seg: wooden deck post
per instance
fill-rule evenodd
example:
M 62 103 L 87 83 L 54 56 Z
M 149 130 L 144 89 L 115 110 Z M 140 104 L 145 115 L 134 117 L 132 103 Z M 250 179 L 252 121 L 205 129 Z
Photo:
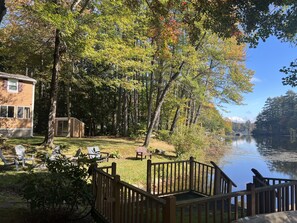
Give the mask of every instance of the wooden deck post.
M 120 223 L 121 216 L 120 215 L 120 186 L 119 188 L 120 177 L 119 175 L 115 175 L 114 178 L 114 184 L 113 191 L 114 195 L 113 210 L 112 209 L 113 221 L 115 223 Z
M 255 216 L 256 214 L 256 204 L 255 189 L 255 185 L 253 183 L 249 183 L 246 185 L 246 189 L 249 191 L 251 191 L 251 194 L 247 196 L 247 216 Z
M 214 185 L 214 195 L 222 194 L 221 193 L 221 171 L 217 166 L 213 167 L 215 168 Z
M 192 191 L 194 190 L 194 159 L 191 155 L 190 160 L 190 174 L 189 172 L 190 176 L 189 175 L 190 179 L 189 177 L 190 180 L 189 181 L 189 190 Z
M 93 195 L 97 196 L 96 195 L 97 185 L 97 177 L 96 179 L 97 173 L 97 163 L 95 163 L 92 171 L 92 187 Z
M 111 175 L 114 176 L 116 176 L 116 164 L 114 161 L 112 164 L 112 171 Z
M 163 223 L 176 223 L 176 197 L 172 196 L 168 196 L 170 197 L 166 197 L 166 203 L 164 211 L 163 219 Z
M 147 192 L 150 193 L 151 193 L 151 179 L 152 181 L 151 176 L 151 161 L 149 158 L 147 161 Z

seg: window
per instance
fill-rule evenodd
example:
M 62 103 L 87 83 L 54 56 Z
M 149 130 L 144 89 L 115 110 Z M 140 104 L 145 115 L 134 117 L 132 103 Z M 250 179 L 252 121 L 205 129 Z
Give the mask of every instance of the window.
M 10 118 L 14 118 L 14 113 L 15 107 L 13 106 L 8 106 L 8 117 Z
M 0 117 L 7 117 L 7 106 L 0 106 Z
M 0 117 L 3 117 L 14 118 L 15 114 L 15 107 L 13 106 L 0 106 Z
M 22 119 L 24 114 L 24 108 L 22 107 L 18 107 L 18 109 L 17 118 Z
M 30 119 L 31 115 L 30 114 L 30 107 L 25 107 L 24 110 L 24 118 L 26 119 Z
M 18 80 L 14 79 L 8 79 L 7 86 L 7 90 L 10 92 L 18 92 Z

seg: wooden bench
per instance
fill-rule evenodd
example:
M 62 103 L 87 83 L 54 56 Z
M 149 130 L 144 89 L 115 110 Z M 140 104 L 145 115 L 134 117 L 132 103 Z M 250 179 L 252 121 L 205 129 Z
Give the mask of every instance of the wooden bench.
M 146 149 L 148 148 L 142 147 L 138 147 L 136 150 L 136 159 L 141 158 L 139 159 L 144 160 L 142 159 L 147 157 L 145 156 L 149 156 L 151 160 L 152 156 L 152 153 L 151 152 Z

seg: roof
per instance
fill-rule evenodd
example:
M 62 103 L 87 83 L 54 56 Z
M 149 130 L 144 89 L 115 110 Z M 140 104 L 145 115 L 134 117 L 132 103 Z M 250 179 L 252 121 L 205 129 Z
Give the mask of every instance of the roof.
M 62 121 L 67 121 L 68 119 L 68 117 L 56 117 L 55 119 L 59 121 L 59 120 Z M 70 119 L 74 119 L 82 123 L 85 123 L 80 120 L 74 117 L 70 117 Z
M 0 72 L 0 79 L 1 77 L 4 78 L 8 78 L 20 80 L 25 81 L 31 82 L 35 84 L 37 81 L 34 79 L 30 77 L 24 75 L 16 74 L 11 74 L 3 72 Z

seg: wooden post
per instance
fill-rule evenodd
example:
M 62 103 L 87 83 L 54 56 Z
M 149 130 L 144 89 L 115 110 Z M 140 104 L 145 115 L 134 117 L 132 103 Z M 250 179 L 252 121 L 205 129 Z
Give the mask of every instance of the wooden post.
M 213 167 L 215 168 L 214 185 L 214 195 L 222 194 L 221 193 L 221 171 L 217 166 Z
M 92 171 L 92 181 L 93 195 L 96 196 L 97 192 L 96 194 L 97 188 L 97 177 L 96 179 L 97 173 L 97 163 L 95 163 Z
M 232 187 L 233 185 L 231 181 L 229 181 L 228 184 L 228 190 L 227 188 L 229 194 L 230 193 L 232 192 Z
M 247 196 L 247 216 L 255 216 L 256 212 L 256 204 L 255 189 L 255 185 L 253 183 L 249 183 L 246 185 L 246 189 L 249 191 L 251 191 L 251 194 Z
M 113 190 L 114 198 L 112 214 L 113 216 L 113 222 L 116 223 L 120 223 L 121 218 L 120 213 L 120 187 L 119 183 L 120 181 L 120 177 L 119 175 L 115 175 L 114 178 L 114 185 Z
M 190 174 L 189 178 L 190 176 L 189 189 L 191 191 L 195 190 L 194 189 L 194 158 L 192 157 L 190 157 L 190 173 L 188 174 Z
M 112 164 L 112 171 L 111 175 L 114 176 L 116 176 L 116 164 L 114 161 Z
M 151 193 L 151 181 L 152 183 L 151 174 L 151 161 L 149 158 L 147 161 L 147 192 L 150 193 Z
M 170 197 L 166 197 L 166 203 L 164 211 L 163 219 L 163 223 L 176 223 L 176 197 L 172 196 L 168 196 Z

